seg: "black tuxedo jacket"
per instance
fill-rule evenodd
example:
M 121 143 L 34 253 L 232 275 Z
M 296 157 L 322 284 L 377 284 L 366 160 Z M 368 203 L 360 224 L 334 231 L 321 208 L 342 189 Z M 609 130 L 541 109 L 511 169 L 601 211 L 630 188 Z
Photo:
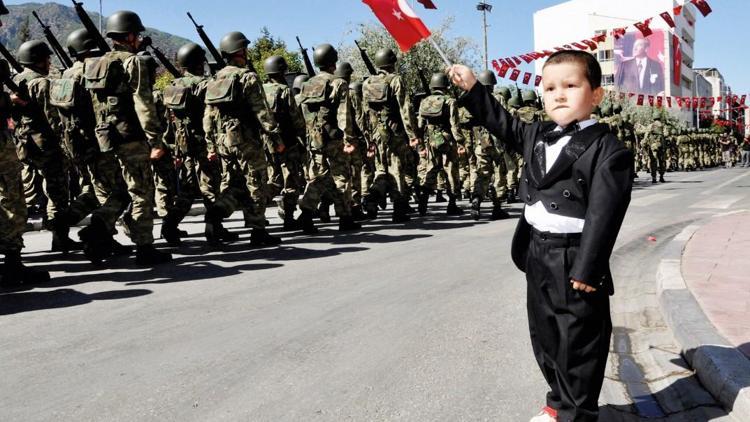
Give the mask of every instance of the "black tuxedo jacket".
M 570 277 L 606 291 L 612 295 L 613 288 L 609 259 L 630 201 L 633 181 L 633 156 L 603 124 L 595 124 L 574 134 L 550 170 L 541 180 L 531 168 L 539 165 L 533 157 L 533 147 L 544 133 L 554 129 L 556 124 L 552 122 L 537 122 L 529 124 L 511 116 L 478 82 L 473 89 L 461 97 L 460 101 L 480 123 L 508 147 L 523 155 L 525 163 L 520 188 L 521 199 L 528 205 L 540 200 L 550 213 L 586 219 L 577 256 L 571 266 Z M 531 228 L 522 215 L 516 229 L 511 250 L 514 263 L 522 271 L 526 271 L 526 258 L 530 240 Z

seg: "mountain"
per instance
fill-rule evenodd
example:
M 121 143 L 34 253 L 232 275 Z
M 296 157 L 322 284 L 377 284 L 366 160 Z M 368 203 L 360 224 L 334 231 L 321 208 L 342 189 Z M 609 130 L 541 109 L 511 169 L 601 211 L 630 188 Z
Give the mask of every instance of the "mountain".
M 11 14 L 2 17 L 2 28 L 0 28 L 0 40 L 12 54 L 20 44 L 19 34 L 27 24 L 31 39 L 44 39 L 42 28 L 32 15 L 32 11 L 36 11 L 44 23 L 49 26 L 53 33 L 65 49 L 67 35 L 74 30 L 82 27 L 74 8 L 57 3 L 26 3 L 18 5 L 6 5 Z M 154 45 L 164 52 L 166 56 L 172 59 L 179 48 L 190 40 L 148 27 L 144 34 L 151 37 Z M 87 11 L 92 21 L 98 25 L 99 21 L 99 14 L 91 11 Z

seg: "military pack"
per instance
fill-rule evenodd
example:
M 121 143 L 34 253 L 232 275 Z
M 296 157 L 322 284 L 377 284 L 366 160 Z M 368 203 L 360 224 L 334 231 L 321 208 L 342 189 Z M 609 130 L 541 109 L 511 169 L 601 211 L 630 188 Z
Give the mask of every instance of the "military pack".
M 303 84 L 300 99 L 308 131 L 309 145 L 313 150 L 319 150 L 323 148 L 329 140 L 336 139 L 340 139 L 343 135 L 338 127 L 338 125 L 334 110 L 334 104 L 331 103 L 330 96 L 332 91 L 331 80 L 323 75 L 319 75 L 312 78 Z

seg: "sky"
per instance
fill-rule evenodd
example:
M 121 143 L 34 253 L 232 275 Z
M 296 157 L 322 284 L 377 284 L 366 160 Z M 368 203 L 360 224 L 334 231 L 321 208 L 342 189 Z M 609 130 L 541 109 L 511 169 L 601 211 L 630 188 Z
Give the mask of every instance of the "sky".
M 241 30 L 251 39 L 257 36 L 262 27 L 267 26 L 273 35 L 282 38 L 290 48 L 296 47 L 295 35 L 299 35 L 306 47 L 326 42 L 336 45 L 347 43 L 356 37 L 356 28 L 359 23 L 376 21 L 368 6 L 357 0 L 108 0 L 102 0 L 104 16 L 118 10 L 127 9 L 138 12 L 145 25 L 197 41 L 198 37 L 186 15 L 189 10 L 216 44 L 224 33 L 234 30 Z M 743 31 L 750 22 L 750 8 L 747 0 L 708 0 L 714 11 L 706 19 L 697 14 L 694 67 L 717 67 L 735 93 L 750 94 L 750 55 L 744 53 L 748 36 Z M 489 55 L 491 59 L 516 55 L 533 50 L 533 12 L 559 3 L 563 0 L 483 0 L 495 7 L 488 15 L 489 35 Z M 414 0 L 410 0 L 418 14 L 429 27 L 436 27 L 449 16 L 455 19 L 451 35 L 473 38 L 481 52 L 482 42 L 482 16 L 476 9 L 477 0 L 433 0 L 439 10 L 426 10 Z M 85 9 L 98 11 L 98 0 L 83 0 Z M 6 0 L 5 4 L 20 4 L 28 1 Z M 71 1 L 56 1 L 70 6 Z M 622 0 L 597 0 L 602 1 L 626 1 Z M 575 40 L 560 40 L 564 43 Z

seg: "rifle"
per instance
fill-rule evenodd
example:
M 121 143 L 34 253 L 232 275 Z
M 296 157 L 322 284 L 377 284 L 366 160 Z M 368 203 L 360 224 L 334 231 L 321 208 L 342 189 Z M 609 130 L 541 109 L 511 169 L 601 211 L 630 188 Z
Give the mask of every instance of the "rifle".
M 199 36 L 203 42 L 206 48 L 211 55 L 214 59 L 216 63 L 210 65 L 211 70 L 214 71 L 223 68 L 226 64 L 223 58 L 204 30 L 202 25 L 197 24 L 190 12 L 187 12 L 187 15 L 194 25 Z
M 421 68 L 417 68 L 417 72 L 420 82 L 423 91 L 425 95 L 430 95 L 431 89 L 430 91 L 429 83 Z
M 170 74 L 176 78 L 182 77 L 182 75 L 177 69 L 169 60 L 166 56 L 160 49 L 153 45 L 152 39 L 147 36 L 142 38 L 142 47 L 144 48 L 149 47 L 156 57 Z
M 366 50 L 361 47 L 357 40 L 354 40 L 355 44 L 357 47 L 359 51 L 363 61 L 370 75 L 377 75 L 377 71 L 369 57 Z
M 0 60 L 0 80 L 10 91 L 14 93 L 20 98 L 25 101 L 30 101 L 30 98 L 26 89 L 21 87 L 13 81 L 10 75 L 10 61 Z
M 84 27 L 96 43 L 99 49 L 102 53 L 111 51 L 111 49 L 97 27 L 83 8 L 83 3 L 72 0 L 76 13 Z
M 308 55 L 308 50 L 302 46 L 300 39 L 297 35 L 296 39 L 300 48 L 301 55 L 302 55 L 305 66 L 308 76 L 312 77 L 316 75 L 316 73 Z
M 17 73 L 21 73 L 23 70 L 23 68 L 18 62 L 15 58 L 7 49 L 4 44 L 0 43 L 0 55 L 2 55 L 10 66 L 12 66 Z
M 39 16 L 36 11 L 32 11 L 32 14 L 36 19 L 40 25 L 43 29 L 44 36 L 52 49 L 60 61 L 63 66 L 67 69 L 73 66 L 72 61 L 58 41 L 55 36 L 52 32 L 49 26 L 44 23 Z

